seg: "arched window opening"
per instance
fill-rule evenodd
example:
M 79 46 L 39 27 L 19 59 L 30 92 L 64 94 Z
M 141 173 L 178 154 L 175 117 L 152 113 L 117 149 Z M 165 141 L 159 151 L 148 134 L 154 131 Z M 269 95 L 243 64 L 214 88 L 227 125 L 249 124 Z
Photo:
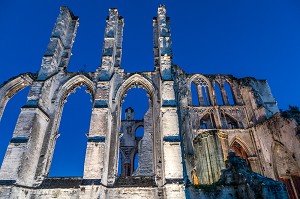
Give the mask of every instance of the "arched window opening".
M 200 119 L 200 128 L 203 129 L 214 129 L 216 125 L 215 124 L 214 117 L 213 119 L 213 114 L 209 113 L 207 114 Z
M 56 141 L 53 157 L 50 169 L 49 176 L 83 176 L 83 172 L 87 140 L 86 134 L 89 132 L 89 127 L 92 107 L 91 98 L 84 90 L 83 88 L 79 88 L 75 94 L 71 94 L 67 99 L 67 103 L 65 104 L 62 112 L 62 116 L 58 132 L 60 135 Z
M 192 105 L 195 106 L 199 106 L 200 102 L 199 104 L 199 97 L 198 99 L 199 94 L 198 93 L 196 84 L 193 82 L 191 84 L 191 89 L 192 101 Z
M 251 169 L 251 167 L 250 163 L 248 159 L 248 154 L 247 154 L 245 149 L 236 141 L 232 144 L 232 145 L 230 149 L 231 150 L 235 152 L 237 156 L 239 156 L 246 161 L 247 166 L 248 164 L 249 169 Z
M 194 79 L 191 84 L 192 101 L 192 105 L 195 106 L 207 106 L 211 105 L 208 88 L 208 83 L 203 79 L 198 77 Z
M 222 113 L 222 117 L 223 115 L 222 119 L 221 117 L 222 123 L 223 128 L 232 129 L 237 129 L 238 127 L 238 122 L 234 119 L 228 115 L 224 113 Z
M 28 86 L 14 95 L 7 103 L 3 113 L 3 115 L 0 122 L 0 163 L 2 164 L 8 146 L 10 141 L 12 138 L 14 130 L 15 127 L 21 110 L 21 107 L 25 105 L 30 88 L 29 86 Z
M 289 197 L 290 198 L 300 198 L 300 177 L 298 168 L 296 162 L 287 150 L 279 144 L 276 143 L 274 148 L 273 151 L 273 155 L 275 172 L 277 175 L 278 180 L 284 184 L 285 184 Z
M 209 95 L 208 86 L 201 86 L 201 88 L 203 96 L 203 105 L 207 106 L 211 105 Z
M 229 102 L 230 105 L 234 105 L 235 103 L 234 97 L 231 86 L 226 82 L 225 81 L 224 86 Z
M 143 126 L 144 122 L 144 118 L 147 113 L 149 100 L 146 91 L 143 89 L 130 89 L 127 94 L 122 105 L 122 113 L 121 127 L 120 131 L 122 136 L 120 139 L 120 146 L 119 150 L 121 155 L 119 155 L 119 163 L 118 168 L 121 168 L 120 172 L 120 176 L 132 176 L 139 165 L 139 160 L 140 142 L 142 141 L 144 134 L 144 130 Z
M 130 107 L 134 110 L 134 119 L 142 120 L 144 116 L 147 111 L 149 106 L 148 107 L 149 100 L 147 96 L 147 92 L 144 89 L 140 88 L 132 88 L 127 91 L 126 95 L 123 100 L 125 101 L 122 104 L 122 120 L 126 119 L 125 118 L 125 110 Z
M 216 97 L 217 105 L 224 105 L 224 101 L 222 95 L 220 86 L 218 82 L 215 82 L 214 84 Z

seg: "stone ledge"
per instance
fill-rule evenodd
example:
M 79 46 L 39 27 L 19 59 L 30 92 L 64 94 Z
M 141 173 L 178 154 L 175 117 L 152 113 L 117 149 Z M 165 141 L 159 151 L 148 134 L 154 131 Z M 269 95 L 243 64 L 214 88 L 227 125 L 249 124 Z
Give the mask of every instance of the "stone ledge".
M 122 177 L 118 177 L 115 182 L 114 187 L 157 187 L 157 186 L 153 177 L 151 176 L 148 177 L 144 176 L 126 176 Z

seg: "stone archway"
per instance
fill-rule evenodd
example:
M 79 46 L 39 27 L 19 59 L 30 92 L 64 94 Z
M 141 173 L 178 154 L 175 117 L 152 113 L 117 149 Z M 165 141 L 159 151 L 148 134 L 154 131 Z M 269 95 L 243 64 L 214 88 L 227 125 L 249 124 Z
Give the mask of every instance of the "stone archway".
M 144 127 L 145 133 L 141 141 L 141 147 L 143 150 L 139 153 L 139 157 L 144 157 L 148 159 L 147 163 L 143 163 L 143 158 L 140 158 L 139 162 L 139 166 L 133 175 L 140 176 L 145 176 L 150 178 L 154 175 L 155 171 L 155 162 L 156 158 L 153 150 L 155 143 L 156 136 L 154 132 L 156 127 L 154 123 L 155 119 L 158 115 L 154 109 L 155 106 L 157 106 L 157 90 L 152 81 L 146 78 L 140 74 L 134 74 L 123 81 L 123 83 L 119 85 L 113 94 L 112 99 L 112 124 L 111 124 L 114 128 L 111 129 L 111 135 L 109 139 L 110 145 L 107 149 L 109 155 L 105 156 L 108 160 L 107 183 L 110 184 L 114 184 L 115 182 L 118 170 L 118 162 L 119 148 L 120 142 L 119 135 L 121 124 L 121 118 L 122 102 L 128 90 L 137 86 L 144 89 L 147 93 L 148 98 L 149 102 L 148 110 L 144 116 L 144 121 L 147 121 L 149 123 L 143 125 Z M 141 154 L 145 152 L 148 154 Z M 116 182 L 118 184 L 120 180 Z
M 0 85 L 0 122 L 7 103 L 13 96 L 21 90 L 28 86 L 32 84 L 33 80 L 32 74 L 22 74 L 10 80 L 2 85 Z
M 83 86 L 87 87 L 87 91 L 91 94 L 92 101 L 94 99 L 95 87 L 94 83 L 86 76 L 81 74 L 76 75 L 71 77 L 62 83 L 57 89 L 52 99 L 52 103 L 55 107 L 54 117 L 50 120 L 48 128 L 48 132 L 49 132 L 44 140 L 43 146 L 41 154 L 44 154 L 39 161 L 39 165 L 41 173 L 41 177 L 47 176 L 50 169 L 51 164 L 55 147 L 56 140 L 59 136 L 58 131 L 60 124 L 64 106 L 66 100 L 70 94 L 75 92 L 76 88 Z

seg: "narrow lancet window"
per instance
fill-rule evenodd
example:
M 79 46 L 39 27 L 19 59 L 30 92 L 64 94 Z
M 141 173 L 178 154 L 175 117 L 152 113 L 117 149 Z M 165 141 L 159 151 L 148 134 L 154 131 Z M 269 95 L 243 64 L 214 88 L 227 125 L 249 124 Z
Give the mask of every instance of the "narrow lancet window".
M 225 81 L 224 86 L 228 99 L 229 103 L 229 105 L 234 105 L 235 104 L 234 97 L 232 90 L 232 87 L 226 82 Z
M 144 136 L 144 117 L 148 109 L 148 104 L 149 100 L 147 99 L 145 90 L 141 89 L 132 89 L 127 92 L 127 95 L 122 106 L 124 111 L 122 115 L 121 127 L 120 132 L 120 142 L 118 166 L 119 170 L 118 172 L 119 176 L 131 176 L 135 175 L 135 172 L 139 165 L 139 152 L 141 148 L 141 143 Z M 135 107 L 134 109 L 131 107 Z
M 218 82 L 215 82 L 214 84 L 216 97 L 217 105 L 224 105 L 224 101 L 222 95 L 220 86 Z
M 191 88 L 192 104 L 194 106 L 199 106 L 200 102 L 199 104 L 199 94 L 197 89 L 197 85 L 193 82 L 191 84 Z
M 90 120 L 92 107 L 90 96 L 85 92 L 83 88 L 75 90 L 78 91 L 74 94 L 70 95 L 67 99 L 68 100 L 63 109 L 62 116 L 59 129 L 57 133 L 59 135 L 56 141 L 55 146 L 54 152 L 49 174 L 50 177 L 57 176 L 83 176 L 85 153 L 86 152 L 87 140 L 86 134 L 88 133 L 89 129 Z

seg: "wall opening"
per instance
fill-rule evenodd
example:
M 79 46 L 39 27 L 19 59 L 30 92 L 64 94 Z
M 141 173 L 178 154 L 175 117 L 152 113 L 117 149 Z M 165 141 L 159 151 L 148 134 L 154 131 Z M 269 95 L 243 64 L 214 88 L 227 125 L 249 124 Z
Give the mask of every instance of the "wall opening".
M 225 129 L 235 129 L 239 128 L 238 123 L 235 119 L 223 112 L 221 113 L 222 117 L 221 116 L 222 127 Z
M 207 106 L 211 105 L 208 88 L 208 86 L 207 82 L 203 79 L 199 77 L 196 77 L 191 83 L 191 97 L 192 103 L 190 103 L 194 106 Z
M 122 135 L 122 138 L 120 138 L 119 151 L 118 170 L 119 168 L 118 175 L 121 176 L 133 176 L 135 172 L 139 165 L 140 160 L 139 159 L 139 151 L 141 147 L 141 143 L 144 136 L 144 127 L 143 129 L 145 115 L 149 108 L 149 100 L 147 96 L 147 92 L 143 89 L 134 88 L 127 91 L 126 96 L 122 105 L 122 109 L 120 135 Z
M 211 105 L 209 95 L 208 86 L 201 86 L 201 88 L 203 96 L 203 105 L 207 106 Z
M 234 141 L 234 142 L 231 146 L 230 150 L 234 151 L 236 154 L 238 156 L 245 160 L 247 165 L 248 165 L 251 170 L 251 165 L 248 159 L 249 156 L 248 155 L 244 147 L 241 145 L 236 141 Z
M 224 105 L 224 101 L 222 96 L 221 89 L 219 83 L 215 81 L 214 84 L 216 97 L 217 105 Z
M 15 127 L 18 119 L 18 117 L 21 111 L 21 107 L 25 105 L 30 88 L 30 86 L 28 86 L 15 94 L 7 103 L 3 113 L 2 118 L 0 121 L 0 160 L 1 166 L 9 143 L 12 138 L 14 130 Z
M 195 83 L 193 81 L 191 84 L 191 89 L 192 103 L 193 106 L 199 106 L 200 103 L 199 102 L 197 87 Z
M 76 93 L 69 96 L 66 103 L 63 108 L 62 113 L 60 125 L 58 132 L 61 135 L 57 138 L 56 142 L 52 161 L 49 174 L 50 177 L 57 176 L 83 176 L 84 165 L 85 155 L 87 143 L 87 139 L 86 135 L 89 131 L 89 127 L 92 107 L 91 99 L 90 95 L 86 93 L 86 87 L 76 88 Z
M 214 129 L 216 125 L 215 124 L 214 117 L 213 119 L 213 115 L 212 113 L 208 113 L 200 119 L 200 128 L 203 129 Z
M 229 102 L 230 105 L 234 105 L 235 103 L 234 96 L 232 91 L 232 87 L 228 84 L 230 83 L 225 82 L 224 85 L 225 91 L 226 91 Z

